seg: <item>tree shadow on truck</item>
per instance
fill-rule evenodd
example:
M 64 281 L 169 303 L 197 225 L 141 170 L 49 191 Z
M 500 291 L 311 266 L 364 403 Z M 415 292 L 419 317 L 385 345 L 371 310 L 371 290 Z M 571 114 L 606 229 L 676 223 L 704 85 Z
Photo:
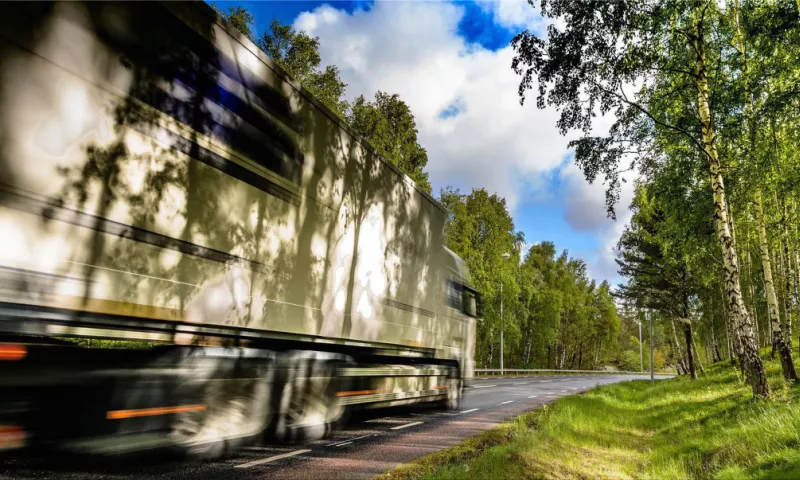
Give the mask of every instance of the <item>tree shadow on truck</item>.
M 206 348 L 176 347 L 188 360 L 170 365 L 177 375 L 192 376 L 196 391 L 202 410 L 173 411 L 141 401 L 147 397 L 170 400 L 167 384 L 150 383 L 140 396 L 131 382 L 117 382 L 119 371 L 152 370 L 150 364 L 133 367 L 98 357 L 97 365 L 82 366 L 88 374 L 112 382 L 113 411 L 135 412 L 136 418 L 164 414 L 177 443 L 200 455 L 217 456 L 275 419 L 306 426 L 313 398 L 293 409 L 292 395 L 312 389 L 264 387 L 274 359 L 265 353 L 276 352 L 284 358 L 307 359 L 308 354 L 283 355 L 297 347 L 334 350 L 330 343 L 311 343 L 320 338 L 384 343 L 394 348 L 434 346 L 460 334 L 460 323 L 437 315 L 444 278 L 436 263 L 442 241 L 443 213 L 350 132 L 341 121 L 290 80 L 248 42 L 220 25 L 207 5 L 72 3 L 68 4 L 18 4 L 2 15 L 2 135 L 10 140 L 0 150 L 0 172 L 8 170 L 0 196 L 0 219 L 21 239 L 0 262 L 0 270 L 14 292 L 13 300 L 67 316 L 57 329 L 59 335 L 131 338 L 108 327 L 91 329 L 78 323 L 93 318 L 174 321 L 176 335 L 153 329 L 137 332 L 137 340 L 202 345 Z M 204 336 L 198 329 L 201 324 L 276 333 L 276 341 L 235 334 Z M 348 355 L 318 360 L 329 378 L 331 362 L 361 361 Z M 303 335 L 309 342 L 284 342 L 279 334 Z M 264 405 L 255 422 L 246 420 L 241 404 L 251 413 Z M 80 388 L 72 391 L 74 400 L 100 391 Z M 229 378 L 243 388 L 227 388 L 212 379 Z M 409 386 L 422 390 L 422 379 L 411 379 Z M 231 438 L 218 446 L 214 436 Z M 254 364 L 263 372 L 252 378 Z

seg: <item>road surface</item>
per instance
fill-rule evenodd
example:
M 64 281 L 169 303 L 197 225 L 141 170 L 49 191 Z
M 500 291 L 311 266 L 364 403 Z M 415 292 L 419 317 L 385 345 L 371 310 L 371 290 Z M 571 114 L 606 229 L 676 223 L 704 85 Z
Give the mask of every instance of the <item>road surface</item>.
M 239 479 L 357 479 L 368 478 L 424 455 L 459 443 L 466 438 L 491 428 L 523 412 L 531 410 L 560 397 L 581 392 L 600 385 L 640 378 L 629 375 L 577 375 L 573 376 L 544 376 L 477 379 L 467 388 L 460 409 L 451 413 L 420 406 L 382 410 L 360 415 L 328 438 L 300 445 L 270 445 L 243 449 L 236 457 L 208 463 L 187 461 L 147 459 L 138 461 L 83 463 L 50 460 L 38 457 L 19 455 L 4 459 L 0 479 L 36 478 L 41 479 L 146 479 L 150 478 L 171 479 L 214 478 Z

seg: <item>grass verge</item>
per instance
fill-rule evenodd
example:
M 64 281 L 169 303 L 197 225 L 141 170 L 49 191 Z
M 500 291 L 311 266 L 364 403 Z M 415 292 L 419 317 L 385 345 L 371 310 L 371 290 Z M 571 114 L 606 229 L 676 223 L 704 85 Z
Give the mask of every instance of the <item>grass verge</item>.
M 754 402 L 749 388 L 741 383 L 737 369 L 726 362 L 710 366 L 708 375 L 693 382 L 685 378 L 658 381 L 653 387 L 646 381 L 633 381 L 601 387 L 580 395 L 572 395 L 470 439 L 460 445 L 433 454 L 384 474 L 382 479 L 476 479 L 512 478 L 559 479 L 585 478 L 632 479 L 684 479 L 689 478 L 742 479 L 800 479 L 800 389 L 786 384 L 781 376 L 779 363 L 765 356 L 765 363 L 776 398 L 768 402 Z

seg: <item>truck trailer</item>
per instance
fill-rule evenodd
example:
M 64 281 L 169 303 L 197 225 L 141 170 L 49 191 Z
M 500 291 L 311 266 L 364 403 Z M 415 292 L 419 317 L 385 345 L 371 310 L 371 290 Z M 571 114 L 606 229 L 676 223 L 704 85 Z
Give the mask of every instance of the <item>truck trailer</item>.
M 0 450 L 31 448 L 98 455 L 172 450 L 196 457 L 219 457 L 266 436 L 289 442 L 326 435 L 354 410 L 432 401 L 456 409 L 465 383 L 472 377 L 477 297 L 464 262 L 444 246 L 445 209 L 350 130 L 347 125 L 204 3 L 29 2 L 0 4 Z

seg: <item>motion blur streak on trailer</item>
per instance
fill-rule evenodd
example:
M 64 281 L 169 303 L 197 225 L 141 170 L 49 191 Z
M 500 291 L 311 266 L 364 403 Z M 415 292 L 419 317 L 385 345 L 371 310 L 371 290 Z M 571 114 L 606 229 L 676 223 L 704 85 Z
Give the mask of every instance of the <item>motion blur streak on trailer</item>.
M 325 435 L 352 410 L 432 401 L 455 409 L 465 381 L 472 377 L 477 298 L 463 261 L 442 245 L 446 213 L 436 201 L 354 135 L 345 124 L 286 75 L 250 41 L 225 25 L 205 3 L 36 3 L 0 4 L 0 363 L 0 448 L 27 446 L 99 454 L 115 454 L 166 448 L 201 457 L 217 457 L 268 435 L 289 441 Z

